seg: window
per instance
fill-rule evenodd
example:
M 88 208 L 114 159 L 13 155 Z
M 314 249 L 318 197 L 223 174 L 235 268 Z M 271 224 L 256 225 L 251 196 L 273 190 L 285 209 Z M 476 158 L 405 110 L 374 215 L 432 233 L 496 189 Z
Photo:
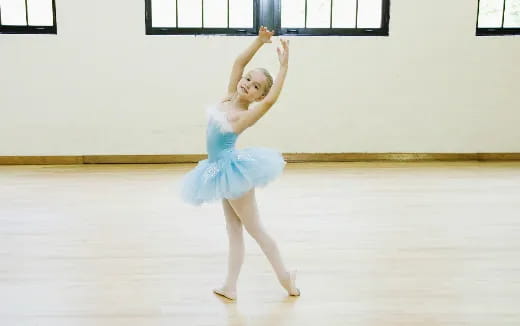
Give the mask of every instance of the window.
M 276 35 L 388 35 L 389 13 L 390 0 L 145 0 L 146 8 L 145 21 L 147 34 L 212 34 L 235 35 L 256 35 L 259 26 L 263 25 L 276 31 Z
M 145 0 L 146 10 L 146 34 L 212 34 L 235 35 L 255 35 L 258 25 L 259 0 Z
M 478 5 L 477 24 L 476 35 L 503 35 L 520 34 L 520 0 L 479 0 Z
M 55 0 L 0 0 L 0 33 L 27 34 L 57 34 L 55 4 Z
M 280 34 L 286 35 L 388 35 L 389 15 L 389 0 L 275 0 L 278 4 L 278 11 Z

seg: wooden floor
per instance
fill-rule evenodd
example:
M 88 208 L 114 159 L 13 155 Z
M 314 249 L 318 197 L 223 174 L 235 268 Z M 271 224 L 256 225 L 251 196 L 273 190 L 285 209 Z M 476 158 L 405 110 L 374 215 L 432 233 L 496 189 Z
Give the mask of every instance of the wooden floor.
M 147 325 L 189 326 L 194 325 L 325 325 L 373 326 L 400 325 L 482 325 L 497 326 L 520 325 L 520 162 L 498 163 L 486 162 L 374 163 L 315 163 L 289 164 L 281 178 L 257 192 L 262 219 L 277 241 L 287 265 L 298 270 L 298 284 L 303 296 L 290 299 L 278 284 L 267 260 L 250 237 L 246 238 L 246 258 L 239 282 L 238 301 L 230 304 L 211 293 L 212 287 L 220 285 L 226 272 L 227 239 L 223 215 L 218 203 L 196 207 L 182 203 L 177 196 L 179 177 L 195 165 L 84 165 L 62 166 L 0 166 L 0 326 Z

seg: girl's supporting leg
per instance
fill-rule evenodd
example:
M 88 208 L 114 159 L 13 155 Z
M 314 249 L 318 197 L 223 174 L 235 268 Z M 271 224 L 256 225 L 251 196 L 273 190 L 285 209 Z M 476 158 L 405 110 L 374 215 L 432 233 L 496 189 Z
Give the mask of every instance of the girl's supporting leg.
M 230 299 L 236 299 L 236 294 L 237 282 L 244 259 L 244 254 L 245 250 L 244 245 L 242 222 L 230 205 L 227 199 L 223 199 L 222 202 L 223 209 L 226 220 L 226 225 L 229 243 L 228 266 L 227 276 L 223 287 L 218 289 L 213 289 L 216 293 L 227 297 Z
M 255 196 L 255 189 L 253 189 L 237 199 L 230 199 L 228 200 L 235 213 L 237 214 L 248 232 L 256 241 L 259 245 L 271 264 L 282 286 L 292 295 L 298 295 L 294 286 L 291 286 L 291 276 L 287 270 L 283 262 L 277 245 L 274 240 L 266 231 L 260 220 L 258 209 Z M 294 285 L 294 279 L 292 279 L 292 285 Z

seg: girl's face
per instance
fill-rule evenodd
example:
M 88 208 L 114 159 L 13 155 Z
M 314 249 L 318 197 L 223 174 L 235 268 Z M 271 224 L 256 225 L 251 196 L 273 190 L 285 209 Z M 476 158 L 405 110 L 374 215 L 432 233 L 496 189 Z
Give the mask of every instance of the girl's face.
M 256 70 L 252 70 L 242 76 L 240 80 L 237 85 L 237 92 L 240 97 L 248 100 L 252 102 L 260 100 L 264 97 L 264 95 L 267 85 L 267 79 L 263 72 Z

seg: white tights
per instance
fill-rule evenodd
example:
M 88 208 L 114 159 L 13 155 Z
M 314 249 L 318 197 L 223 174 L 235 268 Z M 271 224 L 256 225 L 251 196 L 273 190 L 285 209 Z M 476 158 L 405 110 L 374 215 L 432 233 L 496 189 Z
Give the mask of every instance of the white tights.
M 223 208 L 226 219 L 226 224 L 229 240 L 229 246 L 228 269 L 226 280 L 223 289 L 230 292 L 236 292 L 236 286 L 241 267 L 244 260 L 244 251 L 243 226 L 259 245 L 271 264 L 282 286 L 287 288 L 288 284 L 289 274 L 283 262 L 277 245 L 273 238 L 267 233 L 260 220 L 255 195 L 255 189 L 253 189 L 237 199 L 222 199 Z

